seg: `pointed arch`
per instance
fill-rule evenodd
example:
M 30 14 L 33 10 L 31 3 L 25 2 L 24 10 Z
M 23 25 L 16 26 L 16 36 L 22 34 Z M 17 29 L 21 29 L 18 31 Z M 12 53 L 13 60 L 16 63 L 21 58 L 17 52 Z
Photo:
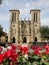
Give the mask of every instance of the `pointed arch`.
M 23 43 L 26 43 L 27 41 L 26 37 L 23 38 Z
M 15 43 L 15 37 L 13 37 L 12 42 Z
M 37 42 L 37 37 L 35 37 L 35 42 Z

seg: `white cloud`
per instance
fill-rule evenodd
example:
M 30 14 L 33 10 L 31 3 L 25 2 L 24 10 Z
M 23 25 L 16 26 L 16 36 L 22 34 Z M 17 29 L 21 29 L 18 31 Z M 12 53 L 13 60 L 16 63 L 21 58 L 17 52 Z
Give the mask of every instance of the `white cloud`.
M 49 0 L 40 0 L 32 2 L 27 2 L 24 4 L 20 4 L 22 5 L 18 7 L 20 7 L 21 14 L 25 15 L 26 14 L 27 15 L 31 9 L 40 9 L 41 11 L 41 15 L 45 15 L 45 14 L 49 13 Z
M 41 9 L 41 18 L 44 18 L 44 22 L 45 20 L 44 16 L 45 17 L 46 17 L 45 13 L 46 15 L 48 12 L 48 16 L 49 14 L 49 0 L 39 0 L 31 2 L 25 2 L 27 3 L 22 2 L 22 1 L 18 3 L 12 0 L 5 0 L 4 4 L 10 8 L 8 9 L 19 9 L 20 11 L 20 17 L 24 18 L 22 17 L 24 17 L 28 18 L 30 15 L 30 10 L 33 9 Z M 4 20 L 8 20 L 9 17 L 7 15 L 3 16 L 5 15 L 1 16 L 0 17 L 0 21 L 2 18 L 2 21 L 4 17 Z M 14 4 L 14 5 L 13 6 L 13 4 Z M 46 18 L 46 20 L 47 20 L 47 19 Z M 43 25 L 43 22 L 42 23 Z
M 1 5 L 0 6 L 1 8 L 5 7 L 9 7 L 13 4 L 8 0 L 3 0 Z
M 4 11 L 8 10 L 9 12 L 9 9 L 19 9 L 20 11 L 20 17 L 24 18 L 24 17 L 28 18 L 30 15 L 30 10 L 33 9 L 40 9 L 41 11 L 41 24 L 44 25 L 48 25 L 49 27 L 49 0 L 38 0 L 34 1 L 32 0 L 32 3 L 31 1 L 25 2 L 24 2 L 21 0 L 21 2 L 19 2 L 20 0 L 19 1 L 15 0 L 3 0 L 3 2 L 1 6 L 0 4 L 1 9 L 4 9 L 3 13 L 4 12 L 6 13 L 2 14 L 4 13 L 0 14 L 0 21 L 9 21 L 9 16 L 10 14 Z M 48 14 L 48 18 L 47 16 Z M 3 22 L 2 24 L 4 24 Z
M 0 21 L 5 21 L 9 20 L 9 15 L 5 13 L 4 14 L 0 14 Z
M 43 18 L 45 19 L 41 19 L 41 25 L 49 26 L 49 18 Z

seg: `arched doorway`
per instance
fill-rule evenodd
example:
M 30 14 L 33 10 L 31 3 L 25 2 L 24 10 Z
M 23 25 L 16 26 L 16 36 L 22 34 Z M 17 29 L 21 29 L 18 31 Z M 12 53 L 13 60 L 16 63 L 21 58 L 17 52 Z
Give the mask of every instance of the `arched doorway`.
M 15 38 L 14 36 L 12 42 L 15 43 Z
M 27 41 L 25 36 L 23 39 L 23 43 L 26 43 Z
M 37 42 L 37 37 L 35 37 L 35 42 Z

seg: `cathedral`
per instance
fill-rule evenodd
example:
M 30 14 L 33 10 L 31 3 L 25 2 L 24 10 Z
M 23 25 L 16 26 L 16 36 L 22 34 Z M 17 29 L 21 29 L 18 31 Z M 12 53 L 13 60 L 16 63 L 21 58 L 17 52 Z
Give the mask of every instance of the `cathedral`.
M 40 27 L 40 10 L 30 10 L 30 20 L 24 20 L 26 19 L 22 20 L 23 19 L 19 20 L 20 11 L 18 10 L 11 10 L 9 11 L 10 13 L 10 22 L 9 29 L 8 42 L 17 43 L 28 43 L 36 41 L 36 42 L 40 42 L 41 40 Z

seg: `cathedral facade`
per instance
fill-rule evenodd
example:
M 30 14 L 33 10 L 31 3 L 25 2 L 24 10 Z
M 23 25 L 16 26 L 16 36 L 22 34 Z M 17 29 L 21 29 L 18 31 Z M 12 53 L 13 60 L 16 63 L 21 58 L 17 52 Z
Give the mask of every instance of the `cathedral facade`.
M 19 43 L 28 43 L 36 41 L 40 42 L 41 41 L 40 28 L 40 10 L 30 10 L 30 20 L 21 20 L 23 19 L 19 20 L 20 11 L 18 10 L 10 10 L 10 23 L 9 30 L 10 28 L 9 33 L 8 42 Z

